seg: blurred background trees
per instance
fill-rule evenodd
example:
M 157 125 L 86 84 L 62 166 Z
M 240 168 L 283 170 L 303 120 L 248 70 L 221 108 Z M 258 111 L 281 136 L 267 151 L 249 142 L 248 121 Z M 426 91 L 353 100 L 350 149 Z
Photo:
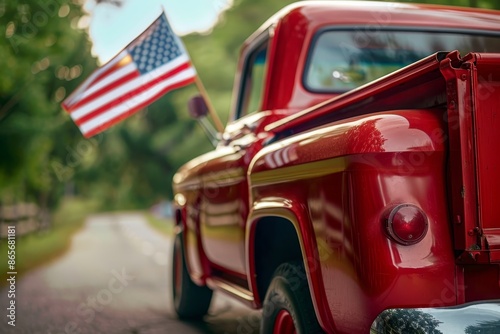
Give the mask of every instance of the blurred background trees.
M 185 106 L 188 98 L 197 92 L 194 87 L 185 88 L 167 95 L 143 111 L 112 129 L 89 140 L 83 138 L 76 127 L 60 107 L 60 102 L 98 66 L 90 54 L 91 45 L 83 22 L 88 14 L 82 10 L 83 0 L 0 0 L 0 31 L 5 38 L 0 39 L 0 67 L 2 71 L 0 78 L 0 203 L 32 202 L 52 210 L 64 195 L 78 195 L 93 199 L 99 203 L 101 209 L 128 209 L 145 208 L 160 200 L 172 198 L 171 178 L 181 164 L 212 148 L 197 124 L 188 117 Z M 203 81 L 223 121 L 227 120 L 237 58 L 242 42 L 277 10 L 292 2 L 287 0 L 235 0 L 232 8 L 223 14 L 220 21 L 209 34 L 193 34 L 182 38 Z M 435 3 L 500 9 L 500 3 L 494 0 L 420 0 L 403 2 Z M 95 0 L 98 4 L 119 7 L 125 0 Z
M 87 75 L 95 66 L 95 61 L 89 54 L 90 43 L 84 31 L 76 29 L 80 18 L 84 15 L 79 4 L 71 1 L 45 2 L 11 0 L 0 3 L 0 22 L 1 32 L 5 37 L 0 40 L 0 66 L 2 72 L 0 82 L 0 201 L 5 202 L 27 201 L 39 203 L 43 206 L 54 206 L 63 192 L 64 183 L 60 183 L 50 167 L 53 159 L 63 154 L 65 147 L 73 145 L 78 139 L 77 134 L 71 126 L 67 116 L 63 114 L 58 104 L 64 98 L 66 91 L 74 89 L 77 82 Z

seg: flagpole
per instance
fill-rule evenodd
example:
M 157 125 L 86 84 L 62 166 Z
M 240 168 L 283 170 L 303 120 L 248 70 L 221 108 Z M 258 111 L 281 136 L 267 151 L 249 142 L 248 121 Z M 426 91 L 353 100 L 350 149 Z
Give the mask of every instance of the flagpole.
M 218 132 L 223 133 L 224 131 L 224 127 L 220 119 L 213 106 L 205 88 L 198 75 L 196 75 L 195 79 L 195 83 L 201 95 L 205 101 L 207 105 L 208 110 L 213 120 L 218 131 Z

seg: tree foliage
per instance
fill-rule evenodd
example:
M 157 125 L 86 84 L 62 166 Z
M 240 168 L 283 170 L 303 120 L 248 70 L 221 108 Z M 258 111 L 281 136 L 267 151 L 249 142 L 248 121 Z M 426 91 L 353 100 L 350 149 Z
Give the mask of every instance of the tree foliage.
M 55 174 L 48 172 L 52 157 L 63 151 L 65 146 L 75 141 L 77 133 L 73 128 L 68 126 L 70 122 L 66 115 L 62 114 L 58 103 L 65 97 L 67 91 L 74 88 L 78 77 L 85 77 L 95 67 L 95 60 L 89 56 L 90 44 L 86 34 L 81 30 L 71 28 L 76 27 L 80 18 L 84 15 L 77 1 L 61 0 L 49 2 L 11 0 L 2 2 L 0 9 L 0 21 L 1 33 L 7 38 L 0 40 L 0 66 L 3 72 L 0 81 L 0 197 L 3 201 L 22 200 L 55 202 L 63 187 L 57 183 Z
M 411 0 L 402 0 L 396 2 L 419 3 L 433 4 L 450 5 L 455 6 L 472 7 L 476 7 L 490 9 L 500 9 L 500 3 L 495 0 L 417 0 L 419 1 Z
M 441 322 L 429 314 L 418 310 L 410 309 L 393 309 L 384 311 L 383 319 L 377 323 L 376 328 L 378 333 L 409 334 L 442 334 L 438 327 Z
M 500 332 L 500 318 L 499 320 L 495 320 L 483 322 L 479 322 L 475 325 L 471 325 L 466 327 L 465 329 L 465 333 L 468 334 L 496 334 Z

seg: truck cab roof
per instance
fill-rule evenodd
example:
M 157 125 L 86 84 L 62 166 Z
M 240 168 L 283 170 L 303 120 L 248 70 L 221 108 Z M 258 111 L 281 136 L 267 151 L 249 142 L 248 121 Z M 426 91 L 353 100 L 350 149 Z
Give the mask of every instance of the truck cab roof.
M 330 29 L 340 29 L 353 31 L 361 38 L 366 34 L 386 30 L 395 30 L 437 32 L 452 32 L 456 34 L 470 33 L 475 34 L 490 33 L 495 35 L 500 32 L 500 15 L 495 11 L 482 9 L 448 6 L 366 1 L 304 1 L 295 3 L 284 8 L 269 19 L 253 34 L 248 38 L 242 47 L 238 73 L 236 77 L 233 104 L 233 119 L 242 117 L 241 111 L 246 70 L 252 52 L 261 45 L 267 43 L 267 63 L 260 110 L 284 110 L 289 114 L 329 99 L 346 91 L 313 91 L 304 84 L 304 72 L 318 34 L 322 31 Z M 454 51 L 452 50 L 434 50 L 430 53 L 440 51 Z

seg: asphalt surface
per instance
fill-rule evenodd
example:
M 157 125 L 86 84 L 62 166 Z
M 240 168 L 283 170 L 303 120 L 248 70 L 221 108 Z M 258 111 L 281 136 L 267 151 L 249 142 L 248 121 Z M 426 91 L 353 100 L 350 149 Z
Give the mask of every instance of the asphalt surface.
M 9 304 L 8 287 L 0 289 L 0 313 L 2 317 L 0 324 L 0 333 L 41 333 L 45 334 L 78 333 L 175 333 L 187 334 L 208 333 L 232 333 L 243 334 L 258 333 L 260 313 L 250 309 L 222 294 L 216 292 L 208 315 L 201 322 L 193 323 L 181 322 L 175 317 L 171 300 L 169 272 L 170 268 L 172 240 L 154 231 L 140 214 L 122 213 L 90 216 L 82 230 L 74 236 L 69 251 L 60 258 L 17 279 L 15 295 L 15 327 L 8 324 Z

